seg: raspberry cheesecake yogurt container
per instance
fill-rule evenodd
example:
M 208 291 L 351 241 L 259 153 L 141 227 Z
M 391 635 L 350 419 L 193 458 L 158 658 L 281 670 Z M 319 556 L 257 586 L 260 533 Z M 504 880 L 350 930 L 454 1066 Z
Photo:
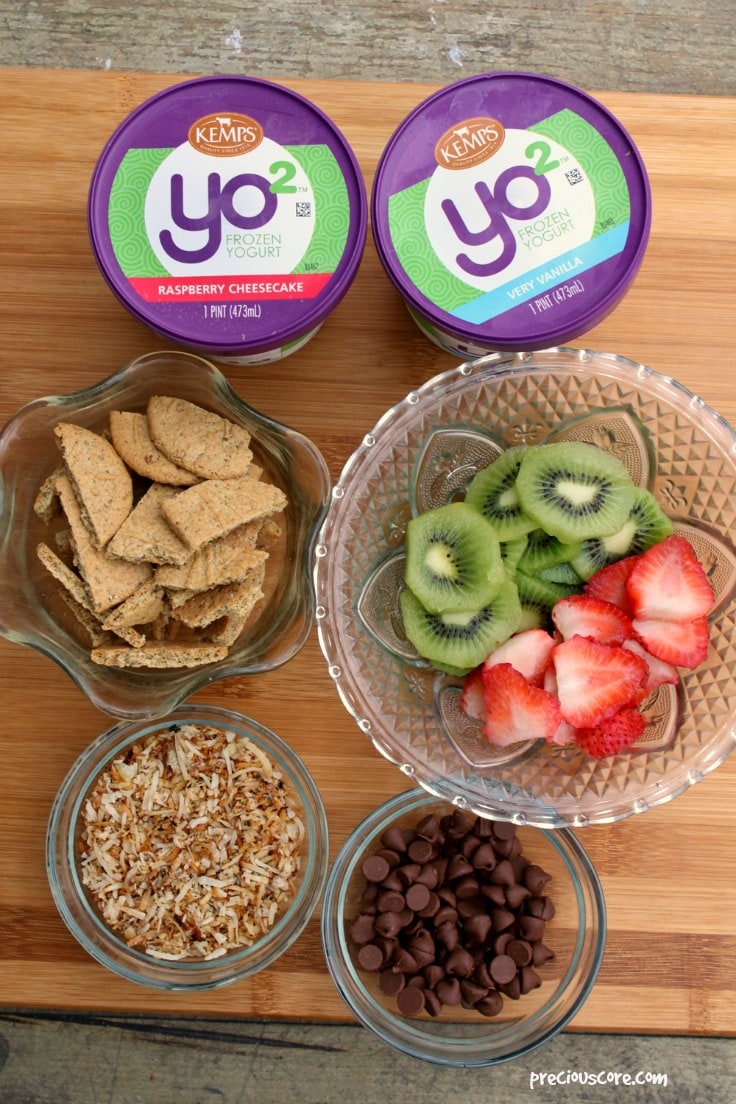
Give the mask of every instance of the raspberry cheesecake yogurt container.
M 444 88 L 419 104 L 394 132 L 380 159 L 371 198 L 372 229 L 380 259 L 418 326 L 439 346 L 465 359 L 499 351 L 530 351 L 570 343 L 604 319 L 626 293 L 640 266 L 648 240 L 651 218 L 651 193 L 643 160 L 627 131 L 605 107 L 583 91 L 559 80 L 523 72 L 497 72 L 471 77 Z
M 345 295 L 358 269 L 366 236 L 367 204 L 362 174 L 348 142 L 331 120 L 307 99 L 276 83 L 240 76 L 201 77 L 172 86 L 143 103 L 124 120 L 105 144 L 93 174 L 88 198 L 88 224 L 94 256 L 111 290 L 132 314 L 162 336 L 183 347 L 221 361 L 249 365 L 279 360 L 305 345 Z

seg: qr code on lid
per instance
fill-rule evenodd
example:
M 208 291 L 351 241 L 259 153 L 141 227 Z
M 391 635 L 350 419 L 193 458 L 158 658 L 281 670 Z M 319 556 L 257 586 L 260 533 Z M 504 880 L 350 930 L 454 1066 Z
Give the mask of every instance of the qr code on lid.
M 312 209 L 311 202 L 307 201 L 296 201 L 296 217 L 311 217 Z
M 581 170 L 577 168 L 574 168 L 564 173 L 569 183 L 572 185 L 582 182 L 584 178 Z

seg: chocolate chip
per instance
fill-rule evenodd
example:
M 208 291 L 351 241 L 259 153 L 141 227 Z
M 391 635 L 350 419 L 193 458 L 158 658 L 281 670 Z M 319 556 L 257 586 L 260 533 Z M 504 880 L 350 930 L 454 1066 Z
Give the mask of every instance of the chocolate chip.
M 548 961 L 554 960 L 556 954 L 547 946 L 541 942 L 533 943 L 532 952 L 532 964 L 539 967 Z
M 376 904 L 379 912 L 394 912 L 399 913 L 405 906 L 405 899 L 403 895 L 395 890 L 385 890 L 379 893 Z
M 411 1017 L 416 1017 L 422 1012 L 425 1006 L 425 998 L 423 990 L 419 987 L 405 986 L 399 993 L 397 997 L 397 1004 L 401 1012 L 405 1015 Z
M 511 927 L 516 922 L 516 916 L 512 911 L 502 908 L 493 908 L 491 914 L 493 930 L 497 932 L 501 932 Z
M 515 909 L 519 909 L 522 904 L 530 897 L 530 891 L 523 885 L 517 883 L 505 888 L 505 899 L 510 908 Z
M 468 874 L 458 878 L 454 885 L 454 890 L 458 900 L 477 896 L 479 892 L 479 884 L 474 876 Z
M 551 876 L 536 864 L 529 864 L 524 873 L 524 883 L 533 895 L 539 895 Z
M 375 934 L 375 930 L 373 916 L 368 913 L 361 913 L 353 922 L 350 928 L 350 935 L 356 944 L 362 944 L 367 943 L 373 940 Z
M 392 825 L 381 835 L 381 842 L 385 848 L 403 854 L 406 850 L 407 845 L 405 839 L 402 829 L 397 825 Z
M 531 944 L 524 940 L 512 939 L 506 948 L 506 953 L 513 959 L 517 966 L 522 967 L 528 965 L 532 960 L 533 953 Z
M 418 966 L 416 958 L 406 949 L 402 948 L 396 950 L 392 963 L 392 969 L 405 974 L 413 974 L 417 972 Z
M 388 861 L 381 855 L 375 854 L 366 857 L 363 861 L 361 868 L 363 874 L 368 882 L 380 883 L 386 878 L 390 871 L 390 867 Z
M 434 921 L 435 927 L 439 928 L 446 923 L 456 924 L 459 918 L 459 914 L 455 908 L 448 905 L 444 905 L 438 910 L 434 917 Z
M 421 864 L 426 863 L 434 855 L 434 844 L 425 838 L 418 837 L 408 846 L 408 854 L 412 861 Z
M 470 946 L 480 946 L 485 944 L 488 938 L 492 924 L 490 916 L 486 913 L 479 913 L 467 919 L 465 926 L 465 930 Z
M 497 860 L 492 844 L 488 842 L 484 842 L 479 844 L 478 848 L 473 852 L 472 859 L 472 865 L 475 870 L 490 871 L 495 867 Z
M 383 955 L 381 950 L 375 943 L 367 943 L 360 947 L 358 954 L 358 961 L 361 967 L 366 970 L 372 972 L 378 970 L 383 965 Z
M 384 994 L 390 996 L 395 996 L 403 989 L 406 983 L 405 977 L 402 973 L 394 971 L 390 969 L 384 969 L 379 976 L 379 987 Z
M 489 970 L 492 979 L 498 984 L 508 984 L 512 979 L 516 977 L 517 967 L 513 959 L 507 954 L 498 954 L 490 961 Z
M 394 869 L 400 865 L 402 856 L 401 853 L 393 849 L 382 848 L 378 853 L 381 857 L 385 858 L 388 863 L 390 868 Z
M 436 963 L 424 967 L 423 974 L 427 987 L 431 989 L 435 989 L 438 983 L 444 979 L 445 975 L 445 971 L 443 967 Z
M 415 883 L 408 888 L 405 895 L 405 902 L 407 907 L 416 912 L 421 910 L 429 903 L 430 897 L 430 890 L 426 885 L 419 883 Z
M 533 896 L 528 900 L 526 908 L 529 915 L 534 916 L 545 921 L 551 920 L 555 914 L 554 904 L 548 896 Z
M 375 920 L 375 928 L 377 933 L 386 936 L 396 936 L 401 929 L 402 925 L 398 912 L 385 912 L 379 914 Z
M 464 1004 L 465 1002 L 471 1007 L 484 998 L 488 993 L 488 987 L 479 984 L 467 979 L 461 981 L 461 992 Z
M 492 884 L 508 887 L 515 884 L 515 878 L 513 869 L 510 863 L 507 859 L 501 859 L 490 873 L 490 880 Z
M 445 1004 L 452 1006 L 458 1005 L 461 1001 L 461 996 L 460 981 L 455 977 L 450 978 L 445 978 L 437 984 L 435 991 L 439 999 Z
M 512 822 L 496 821 L 493 824 L 493 835 L 500 840 L 510 839 L 516 835 L 516 827 Z
M 448 878 L 452 881 L 465 876 L 473 874 L 473 867 L 466 857 L 460 853 L 456 853 L 450 860 L 448 864 L 447 873 Z
M 472 955 L 463 948 L 458 945 L 448 956 L 445 963 L 445 968 L 448 974 L 463 978 L 468 978 L 472 973 L 475 965 L 475 961 Z
M 541 986 L 541 979 L 534 969 L 528 965 L 523 965 L 519 973 L 520 991 L 523 995 Z
M 440 899 L 435 893 L 430 892 L 428 901 L 424 908 L 417 910 L 418 917 L 430 919 L 436 916 L 440 909 Z
M 440 879 L 436 864 L 429 862 L 418 868 L 418 872 L 413 880 L 419 884 L 426 886 L 428 889 L 433 890 L 438 886 Z
M 519 920 L 519 926 L 520 934 L 522 938 L 531 942 L 536 942 L 542 939 L 545 928 L 545 921 L 537 917 L 526 915 L 522 915 Z
M 425 1010 L 430 1016 L 435 1017 L 440 1014 L 442 1007 L 442 1002 L 433 990 L 426 987 L 423 991 L 425 1002 Z
M 429 814 L 421 819 L 417 825 L 415 830 L 417 835 L 424 838 L 433 843 L 437 842 L 440 838 L 442 832 L 440 824 L 440 818 L 434 814 Z
M 476 1003 L 475 1008 L 478 1012 L 487 1017 L 492 1017 L 497 1015 L 501 1012 L 503 1005 L 503 999 L 497 991 L 491 990 L 486 996 Z

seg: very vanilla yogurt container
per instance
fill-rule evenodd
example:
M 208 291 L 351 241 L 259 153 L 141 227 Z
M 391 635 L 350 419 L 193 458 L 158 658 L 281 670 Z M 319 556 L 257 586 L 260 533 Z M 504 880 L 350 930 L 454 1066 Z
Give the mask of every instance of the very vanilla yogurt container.
M 137 318 L 170 341 L 227 363 L 258 364 L 279 360 L 304 345 L 345 295 L 358 269 L 366 236 L 367 204 L 361 171 L 345 138 L 325 114 L 302 96 L 273 82 L 237 76 L 204 77 L 177 84 L 146 101 L 124 120 L 105 145 L 92 177 L 88 207 L 89 232 L 95 257 L 113 293 Z
M 464 359 L 496 351 L 534 350 L 572 342 L 603 319 L 625 294 L 641 263 L 649 235 L 651 216 L 650 187 L 643 161 L 630 136 L 612 114 L 588 94 L 560 80 L 520 72 L 500 72 L 472 77 L 444 88 L 418 105 L 393 134 L 380 159 L 371 199 L 373 233 L 381 261 L 419 327 L 437 344 Z

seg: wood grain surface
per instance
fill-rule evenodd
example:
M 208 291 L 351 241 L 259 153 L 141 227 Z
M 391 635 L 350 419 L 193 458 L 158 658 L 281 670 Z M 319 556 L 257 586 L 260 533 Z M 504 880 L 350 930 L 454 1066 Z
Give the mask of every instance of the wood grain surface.
M 141 353 L 161 347 L 159 339 L 125 312 L 105 286 L 91 254 L 86 231 L 86 197 L 91 171 L 106 137 L 133 107 L 177 78 L 151 74 L 0 69 L 0 117 L 4 142 L 0 178 L 0 423 L 33 397 L 87 386 Z M 3 640 L 0 644 L 0 1001 L 5 1006 L 343 1020 L 349 1017 L 325 970 L 316 916 L 301 940 L 274 967 L 247 982 L 197 997 L 149 992 L 112 976 L 86 956 L 63 926 L 51 899 L 44 868 L 45 825 L 57 786 L 80 750 L 108 725 L 106 718 L 87 703 L 62 671 L 38 654 Z M 733 877 L 736 756 L 672 803 L 616 825 L 584 829 L 579 835 L 601 876 L 608 907 L 609 937 L 600 979 L 572 1028 L 645 1033 L 736 1034 L 736 884 Z M 600 98 L 632 132 L 649 170 L 655 202 L 651 242 L 635 286 L 614 314 L 577 344 L 630 357 L 679 380 L 736 424 L 736 197 L 733 144 L 736 99 L 601 92 Z M 323 452 L 333 477 L 384 410 L 425 380 L 457 362 L 421 337 L 382 271 L 369 239 L 358 278 L 342 304 L 307 348 L 279 364 L 257 369 L 227 368 L 232 385 L 252 406 L 307 433 Z M 352 828 L 382 799 L 405 788 L 405 778 L 377 754 L 340 705 L 314 635 L 287 668 L 261 677 L 223 681 L 197 695 L 200 700 L 236 708 L 279 732 L 302 755 L 324 795 L 334 854 Z M 379 153 L 397 124 L 431 87 L 293 79 L 284 82 L 316 102 L 340 125 L 357 153 L 369 188 Z

